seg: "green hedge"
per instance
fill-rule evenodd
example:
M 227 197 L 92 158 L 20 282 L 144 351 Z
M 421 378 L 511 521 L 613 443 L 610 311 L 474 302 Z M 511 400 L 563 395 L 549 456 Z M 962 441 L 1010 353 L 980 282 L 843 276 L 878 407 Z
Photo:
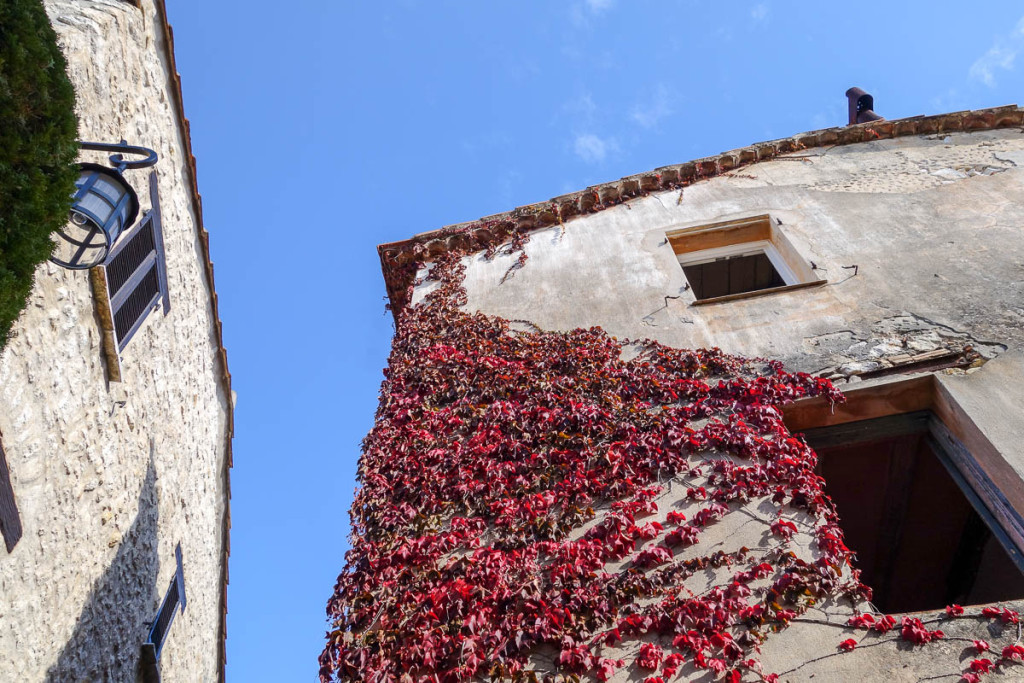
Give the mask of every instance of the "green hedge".
M 40 0 L 0 0 L 0 349 L 4 344 L 14 323 L 24 306 L 31 290 L 35 268 L 48 258 L 52 249 L 51 233 L 66 222 L 77 169 L 75 165 L 77 128 L 74 91 L 66 72 L 66 63 Z

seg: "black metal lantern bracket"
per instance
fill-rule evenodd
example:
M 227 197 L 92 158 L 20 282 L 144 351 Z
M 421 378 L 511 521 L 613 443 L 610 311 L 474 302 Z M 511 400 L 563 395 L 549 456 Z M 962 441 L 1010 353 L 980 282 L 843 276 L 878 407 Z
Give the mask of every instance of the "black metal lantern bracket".
M 58 239 L 57 246 L 49 261 L 63 267 L 76 270 L 84 270 L 104 263 L 116 239 L 134 223 L 139 211 L 138 195 L 123 176 L 123 171 L 153 166 L 158 160 L 157 152 L 149 148 L 128 144 L 126 140 L 116 143 L 78 142 L 83 150 L 110 152 L 109 161 L 112 168 L 92 163 L 81 163 L 67 226 L 55 233 Z M 124 155 L 140 156 L 144 158 L 131 160 Z
M 145 147 L 128 144 L 123 138 L 119 143 L 102 143 L 79 141 L 78 143 L 81 148 L 87 150 L 107 152 L 114 152 L 109 158 L 110 164 L 120 173 L 127 169 L 138 169 L 153 166 L 158 162 L 158 154 L 153 150 Z M 129 161 L 124 159 L 124 153 L 146 156 L 140 160 Z

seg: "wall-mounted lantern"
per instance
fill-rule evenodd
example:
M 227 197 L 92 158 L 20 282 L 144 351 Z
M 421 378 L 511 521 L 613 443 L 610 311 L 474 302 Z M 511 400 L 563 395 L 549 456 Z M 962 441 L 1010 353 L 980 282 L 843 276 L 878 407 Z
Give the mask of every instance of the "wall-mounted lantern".
M 56 233 L 57 242 L 51 262 L 69 269 L 82 270 L 102 264 L 118 236 L 134 223 L 139 211 L 139 201 L 135 191 L 122 175 L 124 170 L 153 166 L 158 160 L 156 152 L 148 148 L 130 145 L 123 139 L 119 144 L 83 142 L 79 143 L 82 149 L 114 153 L 108 159 L 113 168 L 91 163 L 80 164 L 80 175 L 76 183 L 76 192 L 72 196 L 72 205 L 68 224 Z M 124 159 L 125 154 L 139 155 L 146 158 L 132 161 Z

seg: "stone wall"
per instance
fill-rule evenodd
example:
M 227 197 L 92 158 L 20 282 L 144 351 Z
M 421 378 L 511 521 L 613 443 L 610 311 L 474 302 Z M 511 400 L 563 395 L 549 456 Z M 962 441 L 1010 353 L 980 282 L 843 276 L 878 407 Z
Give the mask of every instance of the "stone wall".
M 225 474 L 229 456 L 230 403 L 200 233 L 200 217 L 192 196 L 188 146 L 175 104 L 174 75 L 166 57 L 163 10 L 147 0 L 139 7 L 113 0 L 46 0 L 47 10 L 68 60 L 77 95 L 81 139 L 113 143 L 121 139 L 155 149 L 172 310 L 152 312 L 121 355 L 123 382 L 108 384 L 89 275 L 46 264 L 38 270 L 32 297 L 0 359 L 0 429 L 25 535 L 11 553 L 0 552 L 0 681 L 135 680 L 141 645 L 175 569 L 174 546 L 182 544 L 187 602 L 186 612 L 177 616 L 160 659 L 164 681 L 215 681 L 221 677 L 222 600 L 228 491 Z M 127 171 L 126 176 L 140 192 L 144 211 L 148 206 L 146 171 Z

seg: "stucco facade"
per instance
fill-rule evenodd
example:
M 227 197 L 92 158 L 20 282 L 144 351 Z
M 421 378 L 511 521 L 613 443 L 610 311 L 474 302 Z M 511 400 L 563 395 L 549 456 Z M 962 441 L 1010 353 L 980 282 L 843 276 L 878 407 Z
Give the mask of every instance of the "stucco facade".
M 922 352 L 961 335 L 994 355 L 1024 335 L 1024 297 L 1019 269 L 1024 257 L 1021 202 L 1024 198 L 1024 133 L 1011 130 L 900 138 L 841 147 L 808 149 L 777 160 L 757 164 L 675 191 L 653 194 L 534 233 L 525 247 L 529 264 L 499 284 L 518 254 L 498 254 L 494 259 L 470 258 L 467 275 L 468 307 L 513 319 L 526 318 L 549 330 L 599 325 L 621 338 L 649 337 L 673 346 L 719 346 L 725 351 L 779 359 L 798 370 L 842 375 L 841 366 L 860 361 L 863 370 L 881 367 L 881 358 L 908 351 L 891 346 L 891 337 L 910 330 L 934 330 L 932 347 L 921 341 Z M 697 307 L 667 236 L 672 231 L 768 213 L 826 285 L 820 288 Z
M 782 361 L 788 369 L 829 377 L 851 398 L 835 415 L 812 403 L 795 406 L 791 420 L 794 431 L 925 410 L 936 414 L 957 440 L 968 444 L 970 465 L 996 486 L 987 495 L 1005 500 L 1011 537 L 1024 505 L 1024 265 L 1024 133 L 1019 125 L 964 126 L 965 120 L 1021 119 L 1019 108 L 1009 107 L 997 114 L 975 113 L 931 121 L 888 122 L 813 133 L 776 143 L 757 161 L 761 148 L 754 147 L 628 179 L 380 248 L 393 305 L 402 308 L 407 285 L 414 305 L 437 286 L 422 267 L 415 282 L 400 269 L 450 249 L 465 253 L 467 309 L 512 320 L 513 329 L 562 331 L 599 326 L 620 339 L 651 339 L 676 348 L 719 347 L 729 353 Z M 870 606 L 845 602 L 821 603 L 765 642 L 761 660 L 766 671 L 783 673 L 781 680 L 916 680 L 959 676 L 974 655 L 969 643 L 978 637 L 1000 647 L 1016 642 L 1020 631 L 972 621 L 945 621 L 946 640 L 915 648 L 894 639 L 842 655 L 835 644 L 856 632 L 843 628 L 850 616 Z M 681 267 L 675 239 L 708 226 L 757 219 L 783 235 L 809 273 L 802 285 L 767 294 L 699 303 Z M 740 514 L 729 514 L 711 533 L 710 547 L 764 546 L 755 500 Z M 696 509 L 684 498 L 685 483 L 657 499 L 663 513 L 651 519 L 665 523 L 664 511 Z M 711 572 L 686 586 L 699 595 L 724 577 Z M 530 233 L 522 249 L 502 245 L 501 233 Z M 690 670 L 679 680 L 711 680 L 707 671 Z M 1007 680 L 1023 675 L 1019 667 L 1002 671 Z M 637 653 L 623 649 L 611 655 L 629 659 Z M 801 544 L 812 558 L 813 543 L 809 536 Z M 907 125 L 933 130 L 906 135 Z M 627 668 L 614 679 L 628 680 Z
M 175 547 L 181 545 L 187 606 L 174 620 L 159 662 L 164 681 L 222 681 L 223 657 L 232 399 L 195 176 L 163 3 L 146 0 L 136 5 L 112 0 L 46 0 L 46 8 L 66 56 L 76 93 L 81 139 L 100 142 L 127 141 L 156 150 L 161 158 L 155 167 L 159 191 L 171 308 L 152 312 L 121 354 L 121 382 L 110 382 L 89 272 L 66 270 L 48 263 L 38 269 L 32 296 L 0 358 L 0 432 L 24 534 L 11 551 L 0 551 L 0 681 L 132 681 L 138 676 L 141 646 L 176 568 Z M 147 171 L 128 171 L 126 177 L 138 190 L 144 212 L 148 208 Z M 104 162 L 102 154 L 82 153 L 89 161 Z
M 649 338 L 680 348 L 718 347 L 727 352 L 779 360 L 789 368 L 833 378 L 841 385 L 921 354 L 970 346 L 981 356 L 976 364 L 999 358 L 980 378 L 940 375 L 940 381 L 961 392 L 995 374 L 1000 388 L 990 393 L 991 409 L 978 409 L 977 419 L 993 424 L 988 434 L 1024 478 L 1023 423 L 1015 406 L 1024 405 L 1024 387 L 1002 378 L 1024 377 L 1024 136 L 1019 127 L 1000 130 L 912 136 L 843 146 L 811 148 L 723 174 L 679 190 L 651 194 L 533 233 L 525 248 L 529 262 L 504 279 L 519 254 L 501 250 L 489 261 L 481 252 L 466 258 L 468 308 L 558 331 L 597 325 L 623 339 Z M 767 213 L 824 283 L 817 287 L 697 307 L 667 235 L 674 231 Z M 429 291 L 430 283 L 417 289 L 413 302 Z

